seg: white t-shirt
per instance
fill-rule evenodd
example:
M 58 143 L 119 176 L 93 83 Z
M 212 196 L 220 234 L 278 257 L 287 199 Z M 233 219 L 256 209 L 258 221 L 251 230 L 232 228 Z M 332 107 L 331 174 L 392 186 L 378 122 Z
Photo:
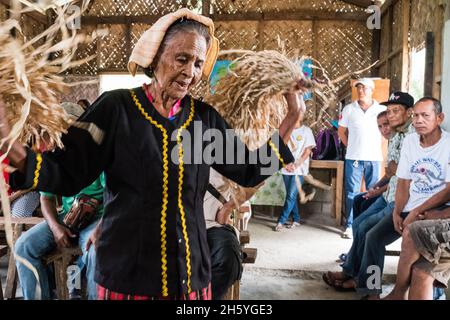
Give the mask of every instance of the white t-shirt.
M 377 118 L 378 114 L 386 110 L 386 107 L 380 104 L 374 100 L 374 104 L 366 111 L 364 112 L 357 101 L 345 106 L 340 116 L 339 125 L 348 129 L 348 142 L 346 155 L 346 159 L 350 160 L 369 161 L 383 161 L 382 148 L 382 138 L 377 125 Z
M 299 128 L 293 130 L 288 145 L 296 162 L 300 158 L 306 148 L 311 147 L 315 148 L 316 144 L 312 131 L 309 127 L 303 125 Z M 309 175 L 309 156 L 293 173 L 289 172 L 283 168 L 281 173 L 284 175 Z
M 397 177 L 406 180 L 411 180 L 409 195 L 409 199 L 405 207 L 402 211 L 408 212 L 416 208 L 422 204 L 428 199 L 445 188 L 446 183 L 450 182 L 450 136 L 447 132 L 443 131 L 442 136 L 438 143 L 430 147 L 424 148 L 420 146 L 420 136 L 416 133 L 409 134 L 404 140 L 400 160 L 397 171 Z

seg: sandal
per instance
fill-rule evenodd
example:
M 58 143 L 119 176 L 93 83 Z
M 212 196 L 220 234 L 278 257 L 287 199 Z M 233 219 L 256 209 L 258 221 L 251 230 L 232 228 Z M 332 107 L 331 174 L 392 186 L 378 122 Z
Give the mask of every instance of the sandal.
M 341 292 L 345 292 L 356 291 L 355 287 L 351 287 L 347 288 L 343 286 L 344 282 L 351 279 L 352 278 L 341 279 L 343 280 L 338 279 L 334 279 L 331 272 L 330 271 L 328 272 L 323 274 L 322 277 L 323 281 L 328 285 L 334 288 L 336 291 Z

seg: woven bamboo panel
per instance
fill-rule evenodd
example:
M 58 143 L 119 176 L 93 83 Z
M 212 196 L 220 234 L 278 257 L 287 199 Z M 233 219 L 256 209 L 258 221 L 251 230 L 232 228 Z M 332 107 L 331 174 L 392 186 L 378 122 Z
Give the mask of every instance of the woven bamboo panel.
M 364 9 L 357 6 L 346 3 L 342 1 L 336 0 L 286 0 L 282 1 L 261 1 L 262 11 L 266 12 L 275 11 L 299 10 L 303 9 L 324 11 L 333 12 L 341 12 L 345 13 L 352 12 L 363 12 Z
M 216 37 L 219 39 L 220 43 L 221 50 L 237 49 L 241 49 L 256 50 L 258 47 L 258 21 L 234 21 L 232 22 L 219 22 L 215 23 L 216 29 Z
M 143 24 L 132 24 L 131 29 L 131 46 L 133 49 L 135 45 L 141 36 L 145 31 L 151 27 L 151 25 Z
M 437 32 L 438 28 L 442 28 L 444 13 L 443 7 L 440 5 L 441 1 L 439 0 L 412 0 L 411 7 L 411 44 L 412 48 L 417 48 L 421 47 L 425 43 L 426 37 L 426 32 Z
M 7 18 L 7 10 L 5 5 L 1 4 L 0 5 L 0 21 L 5 21 Z
M 26 15 L 21 15 L 21 19 L 20 23 L 25 41 L 28 41 L 32 39 L 36 36 L 45 31 L 46 26 Z M 40 44 L 38 41 L 37 45 L 39 45 L 44 41 L 43 38 Z
M 97 56 L 95 58 L 87 62 L 82 65 L 71 70 L 70 74 L 81 75 L 97 75 L 98 70 Z M 79 60 L 84 59 L 97 54 L 97 41 L 99 40 L 95 40 L 87 44 L 81 44 L 78 48 L 76 55 L 76 59 Z M 80 32 L 85 34 L 90 35 L 96 30 L 96 26 L 84 26 Z
M 101 70 L 126 70 L 128 58 L 127 45 L 125 39 L 126 25 L 115 24 L 113 25 L 101 25 L 101 28 L 109 28 L 109 34 L 105 37 L 99 39 L 98 50 L 98 68 Z
M 70 102 L 77 103 L 81 99 L 87 99 L 90 103 L 94 102 L 97 98 L 99 94 L 99 80 L 97 76 L 65 76 L 65 83 L 73 83 L 84 82 L 84 83 L 68 88 L 67 92 L 62 96 L 61 101 L 64 102 Z M 95 83 L 85 84 L 88 82 L 95 81 Z
M 211 7 L 212 13 L 217 14 L 229 14 L 242 13 L 257 12 L 261 12 L 260 0 L 213 0 L 211 3 Z
M 372 55 L 371 51 L 372 45 L 372 34 L 368 28 L 363 24 L 357 22 L 345 21 L 320 21 L 318 24 L 317 46 L 318 46 L 318 59 L 332 80 L 342 75 L 366 68 L 372 63 L 371 59 Z M 347 79 L 336 85 L 338 89 L 342 88 Z M 366 72 L 367 76 L 370 71 Z
M 196 10 L 200 13 L 201 5 L 201 0 L 143 0 L 124 1 L 110 0 L 93 0 L 94 2 L 86 15 L 93 16 L 128 16 L 151 15 L 163 15 L 174 11 L 180 8 L 185 7 Z
M 312 21 L 270 21 L 264 22 L 263 33 L 263 41 L 262 48 L 270 50 L 275 50 L 279 49 L 279 40 L 284 43 L 286 51 L 290 52 L 294 50 L 298 50 L 298 55 L 312 55 L 313 42 L 312 25 Z

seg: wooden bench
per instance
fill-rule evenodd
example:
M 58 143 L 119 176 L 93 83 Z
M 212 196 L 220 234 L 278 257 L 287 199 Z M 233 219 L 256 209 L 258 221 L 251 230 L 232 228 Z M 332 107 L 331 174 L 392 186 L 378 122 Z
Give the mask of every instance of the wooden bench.
M 45 256 L 43 260 L 46 265 L 53 264 L 54 268 L 56 289 L 57 298 L 60 300 L 69 300 L 69 293 L 67 285 L 68 276 L 67 275 L 67 269 L 74 259 L 82 255 L 82 252 L 78 245 L 74 247 L 66 248 L 57 248 L 51 253 Z
M 243 256 L 243 264 L 255 263 L 257 255 L 257 248 L 248 248 L 244 246 L 250 243 L 250 234 L 248 230 L 243 230 L 239 232 L 239 239 Z M 224 300 L 240 300 L 240 281 L 238 280 L 233 284 L 231 288 L 229 288 L 227 293 L 224 298 Z M 238 229 L 245 227 L 246 229 L 246 223 L 242 223 L 241 219 L 237 219 L 233 222 Z M 244 208 L 240 208 L 239 212 L 246 212 Z
M 17 285 L 18 279 L 16 267 L 16 263 L 14 258 L 14 254 L 11 253 L 9 247 L 7 247 L 7 254 L 9 254 L 8 270 L 7 273 L 6 286 L 4 296 L 5 299 L 14 299 L 16 296 Z M 11 218 L 13 229 L 13 242 L 15 243 L 24 231 L 32 227 L 37 224 L 41 223 L 45 219 L 37 217 L 30 217 L 28 218 Z M 5 218 L 0 216 L 0 229 L 4 231 L 5 222 Z
M 342 219 L 342 207 L 344 184 L 344 161 L 313 160 L 310 163 L 310 168 L 317 169 L 326 169 L 334 171 L 332 178 L 332 189 L 334 193 L 334 197 L 332 197 L 332 215 L 335 219 L 337 225 L 341 227 Z

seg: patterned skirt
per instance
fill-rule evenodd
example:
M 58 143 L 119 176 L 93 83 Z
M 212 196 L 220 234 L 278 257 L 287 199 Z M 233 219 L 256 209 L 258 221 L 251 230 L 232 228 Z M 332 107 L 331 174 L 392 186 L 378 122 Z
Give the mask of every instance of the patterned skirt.
M 145 296 L 129 294 L 125 294 L 114 292 L 99 285 L 97 285 L 97 299 L 100 300 L 212 300 L 211 287 L 210 283 L 207 288 L 204 288 L 197 291 L 194 291 L 188 294 L 184 294 L 179 296 L 173 296 L 163 297 L 162 295 L 156 296 Z

